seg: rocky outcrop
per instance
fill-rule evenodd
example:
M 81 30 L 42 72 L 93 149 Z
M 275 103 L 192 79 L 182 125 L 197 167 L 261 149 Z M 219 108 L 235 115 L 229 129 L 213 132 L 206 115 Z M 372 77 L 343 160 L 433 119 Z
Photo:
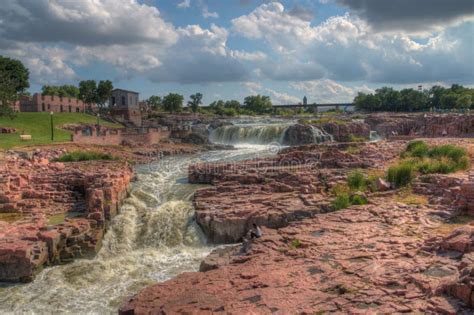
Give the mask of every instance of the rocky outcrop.
M 370 136 L 370 127 L 367 123 L 360 122 L 350 121 L 352 122 L 338 123 L 334 122 L 330 122 L 326 123 L 321 126 L 324 131 L 331 135 L 335 141 L 345 142 L 348 141 L 353 141 L 354 139 L 361 140 L 369 140 Z
M 43 266 L 69 262 L 76 258 L 92 257 L 101 246 L 101 241 L 109 221 L 117 214 L 120 202 L 125 198 L 132 175 L 132 170 L 126 162 L 93 161 L 85 163 L 62 163 L 50 162 L 48 158 L 35 154 L 31 160 L 16 158 L 9 160 L 0 171 L 0 214 L 8 214 L 15 219 L 5 222 L 0 221 L 0 281 L 31 281 Z
M 388 161 L 396 157 L 405 145 L 405 142 L 381 142 L 358 144 L 356 153 L 349 153 L 346 149 L 355 147 L 347 144 L 314 145 L 288 148 L 281 151 L 276 157 L 245 161 L 237 163 L 206 163 L 191 165 L 188 171 L 189 183 L 212 184 L 212 187 L 201 189 L 195 193 L 193 200 L 196 211 L 196 220 L 210 241 L 216 243 L 232 243 L 240 241 L 245 234 L 254 223 L 271 228 L 278 228 L 286 226 L 290 222 L 331 210 L 329 191 L 333 186 L 344 181 L 348 172 L 355 168 L 369 168 L 384 167 Z
M 369 124 L 372 130 L 375 130 L 380 135 L 384 137 L 395 135 L 429 137 L 468 137 L 474 135 L 474 115 L 443 114 L 420 114 L 416 115 L 400 114 L 390 114 L 384 113 L 382 114 L 372 114 L 365 118 L 365 122 Z
M 295 124 L 288 127 L 285 131 L 283 138 L 283 144 L 292 146 L 308 144 L 319 143 L 331 140 L 331 136 L 322 130 L 308 124 Z
M 238 248 L 216 251 L 202 272 L 184 273 L 171 280 L 146 288 L 126 301 L 120 309 L 120 314 L 177 313 L 188 313 L 269 314 L 273 313 L 290 314 L 312 314 L 325 312 L 352 313 L 442 313 L 447 314 L 468 313 L 472 294 L 471 270 L 461 267 L 464 259 L 457 255 L 447 255 L 426 245 L 426 241 L 433 237 L 433 230 L 427 227 L 432 210 L 425 206 L 410 206 L 391 202 L 385 197 L 373 201 L 373 205 L 359 206 L 291 223 L 286 227 L 278 230 L 264 229 L 262 238 L 252 242 L 247 252 L 240 253 Z M 467 241 L 472 245 L 472 238 Z

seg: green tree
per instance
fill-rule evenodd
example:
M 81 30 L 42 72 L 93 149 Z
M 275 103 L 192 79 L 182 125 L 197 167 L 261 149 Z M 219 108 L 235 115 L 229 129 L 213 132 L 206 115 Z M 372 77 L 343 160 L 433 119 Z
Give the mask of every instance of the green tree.
M 41 93 L 42 95 L 46 95 L 53 96 L 58 95 L 58 88 L 57 86 L 45 85 L 42 87 L 42 91 Z
M 191 108 L 192 112 L 196 113 L 198 111 L 199 107 L 202 103 L 202 100 L 203 96 L 201 93 L 197 93 L 190 96 L 191 100 L 189 101 L 188 101 L 187 105 Z
M 79 98 L 87 104 L 97 103 L 97 85 L 95 80 L 86 80 L 84 81 L 80 81 L 79 84 Z
M 247 110 L 249 110 L 257 114 L 263 114 L 270 113 L 272 110 L 272 104 L 271 100 L 269 96 L 256 95 L 254 96 L 247 96 L 244 100 L 244 104 Z
M 79 96 L 79 88 L 73 85 L 63 85 L 59 88 L 64 92 L 64 96 L 65 96 L 73 98 L 78 98 Z
M 182 110 L 184 98 L 182 95 L 175 93 L 170 93 L 164 97 L 162 102 L 164 110 L 165 110 L 169 112 L 178 112 Z
M 98 84 L 96 92 L 96 101 L 98 105 L 101 110 L 105 107 L 105 105 L 110 98 L 112 93 L 113 87 L 113 83 L 109 80 L 101 80 Z
M 460 95 L 459 95 L 456 101 L 456 107 L 460 109 L 468 109 L 471 107 L 472 103 L 472 95 L 469 93 L 464 93 Z
M 8 116 L 13 118 L 14 114 L 11 105 L 18 100 L 20 94 L 25 92 L 29 85 L 29 70 L 23 65 L 21 61 L 0 56 L 0 116 Z
M 239 101 L 235 100 L 228 100 L 230 101 L 226 101 L 224 106 L 226 107 L 224 108 L 230 108 L 234 109 L 238 112 L 240 109 L 241 105 Z
M 392 111 L 397 111 L 402 110 L 402 103 L 400 97 L 400 92 L 397 91 L 392 88 L 388 87 L 383 87 L 381 88 L 376 90 L 376 94 L 380 100 L 380 108 L 381 110 Z
M 224 115 L 225 113 L 225 103 L 223 100 L 220 100 L 212 102 L 209 106 L 211 110 L 214 114 L 220 115 Z
M 440 102 L 441 108 L 446 109 L 452 109 L 456 107 L 457 97 L 457 95 L 456 94 L 452 92 L 449 92 L 442 95 L 441 98 Z
M 368 111 L 377 111 L 381 110 L 380 101 L 379 97 L 377 95 L 371 94 L 366 94 L 361 92 L 360 91 L 356 97 L 355 96 L 354 103 L 357 110 Z
M 400 91 L 401 104 L 404 106 L 400 108 L 400 110 L 411 111 L 418 111 L 428 109 L 429 105 L 428 99 L 425 93 L 411 89 L 404 89 Z
M 40 92 L 44 95 L 56 96 L 65 97 L 78 98 L 79 93 L 79 89 L 76 86 L 72 85 L 53 86 L 51 85 L 44 85 L 42 88 L 42 92 Z
M 445 88 L 437 85 L 435 85 L 429 90 L 430 102 L 430 106 L 434 107 L 435 108 L 440 108 L 441 106 L 441 97 L 449 90 Z
M 162 98 L 159 96 L 151 95 L 147 100 L 147 102 L 151 109 L 157 111 L 155 110 L 159 110 L 162 106 Z

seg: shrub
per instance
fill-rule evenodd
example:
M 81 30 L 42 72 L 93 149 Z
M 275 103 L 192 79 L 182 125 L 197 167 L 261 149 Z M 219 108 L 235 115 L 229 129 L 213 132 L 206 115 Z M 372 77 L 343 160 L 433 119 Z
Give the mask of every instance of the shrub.
M 368 203 L 368 201 L 366 197 L 362 195 L 358 194 L 355 194 L 350 197 L 350 203 L 353 205 L 364 205 Z
M 394 186 L 398 188 L 401 187 L 406 186 L 411 183 L 414 174 L 414 165 L 409 162 L 405 162 L 398 165 L 390 167 L 388 170 L 387 180 Z
M 297 239 L 293 239 L 290 245 L 292 248 L 296 249 L 300 247 L 301 247 L 301 242 Z
M 423 141 L 421 140 L 416 140 L 418 141 L 413 141 L 408 144 L 406 149 L 404 153 L 402 153 L 402 157 L 419 157 L 419 158 L 423 157 L 428 156 L 430 150 L 428 145 Z
M 448 158 L 452 160 L 456 163 L 457 163 L 463 158 L 467 156 L 467 151 L 463 148 L 457 147 L 453 145 L 442 145 L 440 146 L 436 146 L 432 148 L 429 152 L 429 156 L 435 158 L 447 157 Z
M 335 196 L 337 197 L 333 200 L 332 205 L 333 210 L 338 210 L 346 208 L 350 206 L 351 205 L 350 200 L 349 194 L 347 193 L 342 193 L 338 195 Z
M 98 160 L 116 160 L 117 158 L 108 153 L 97 152 L 93 151 L 73 151 L 75 152 L 68 153 L 63 155 L 56 160 L 56 161 L 63 162 L 75 162 L 79 161 Z
M 364 191 L 366 187 L 366 180 L 364 175 L 360 170 L 356 170 L 351 172 L 348 176 L 347 181 L 349 188 L 353 190 Z

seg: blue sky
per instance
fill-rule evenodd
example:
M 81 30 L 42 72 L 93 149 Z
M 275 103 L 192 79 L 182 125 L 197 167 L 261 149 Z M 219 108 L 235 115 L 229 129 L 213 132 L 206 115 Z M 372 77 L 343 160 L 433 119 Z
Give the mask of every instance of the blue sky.
M 141 98 L 175 92 L 188 96 L 197 92 L 203 93 L 205 104 L 217 99 L 235 99 L 242 101 L 245 96 L 255 94 L 269 95 L 276 104 L 300 102 L 305 94 L 311 102 L 350 102 L 358 91 L 369 92 L 381 86 L 388 85 L 398 88 L 458 83 L 469 85 L 474 84 L 474 3 L 470 0 L 289 0 L 285 1 L 239 0 L 81 0 L 70 1 L 50 0 L 5 0 L 0 8 L 0 54 L 22 60 L 30 70 L 31 91 L 36 92 L 45 84 L 75 84 L 84 79 L 111 79 L 116 87 L 135 90 L 141 93 Z

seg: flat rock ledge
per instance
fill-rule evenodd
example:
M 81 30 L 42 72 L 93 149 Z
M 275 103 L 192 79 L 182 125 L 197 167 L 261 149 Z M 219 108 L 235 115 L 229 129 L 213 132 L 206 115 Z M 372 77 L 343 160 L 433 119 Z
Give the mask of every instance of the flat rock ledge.
M 357 167 L 373 172 L 383 170 L 395 160 L 407 143 L 401 141 L 360 144 L 314 145 L 286 149 L 274 158 L 242 162 L 234 164 L 199 164 L 189 167 L 189 178 L 191 182 L 212 184 L 212 187 L 199 190 L 194 199 L 197 220 L 211 241 L 225 243 L 238 242 L 254 221 L 261 225 L 264 233 L 263 237 L 245 246 L 240 244 L 218 248 L 201 263 L 200 272 L 184 273 L 173 279 L 144 289 L 136 295 L 127 299 L 119 310 L 120 314 L 320 314 L 327 312 L 363 314 L 413 313 L 471 314 L 474 306 L 474 171 L 447 175 L 430 175 L 415 182 L 413 188 L 414 196 L 427 201 L 414 203 L 400 199 L 397 190 L 371 194 L 367 205 L 354 206 L 335 212 L 326 212 L 331 197 L 328 192 L 333 186 L 346 181 L 347 173 Z M 464 146 L 472 151 L 472 143 L 465 140 L 444 138 L 428 140 L 432 145 L 449 143 Z
M 290 223 L 287 227 L 275 230 L 264 228 L 264 236 L 251 244 L 250 250 L 242 255 L 239 247 L 220 249 L 211 254 L 201 265 L 202 272 L 183 273 L 174 279 L 148 287 L 124 303 L 119 314 L 211 314 L 215 313 L 238 314 L 308 314 L 332 312 L 357 314 L 368 313 L 420 313 L 471 314 L 474 303 L 473 281 L 474 277 L 474 225 L 468 225 L 451 233 L 448 237 L 437 236 L 447 223 L 441 218 L 435 215 L 430 207 L 393 204 L 382 198 L 374 201 L 377 205 L 354 206 L 348 209 Z
M 70 163 L 60 163 L 52 162 L 46 157 L 34 156 L 30 158 L 13 157 L 0 167 L 0 281 L 15 282 L 25 282 L 32 281 L 37 273 L 45 266 L 67 263 L 77 258 L 92 257 L 101 248 L 101 242 L 109 221 L 118 213 L 120 203 L 128 195 L 128 187 L 132 177 L 132 169 L 126 162 L 112 161 L 97 161 Z

